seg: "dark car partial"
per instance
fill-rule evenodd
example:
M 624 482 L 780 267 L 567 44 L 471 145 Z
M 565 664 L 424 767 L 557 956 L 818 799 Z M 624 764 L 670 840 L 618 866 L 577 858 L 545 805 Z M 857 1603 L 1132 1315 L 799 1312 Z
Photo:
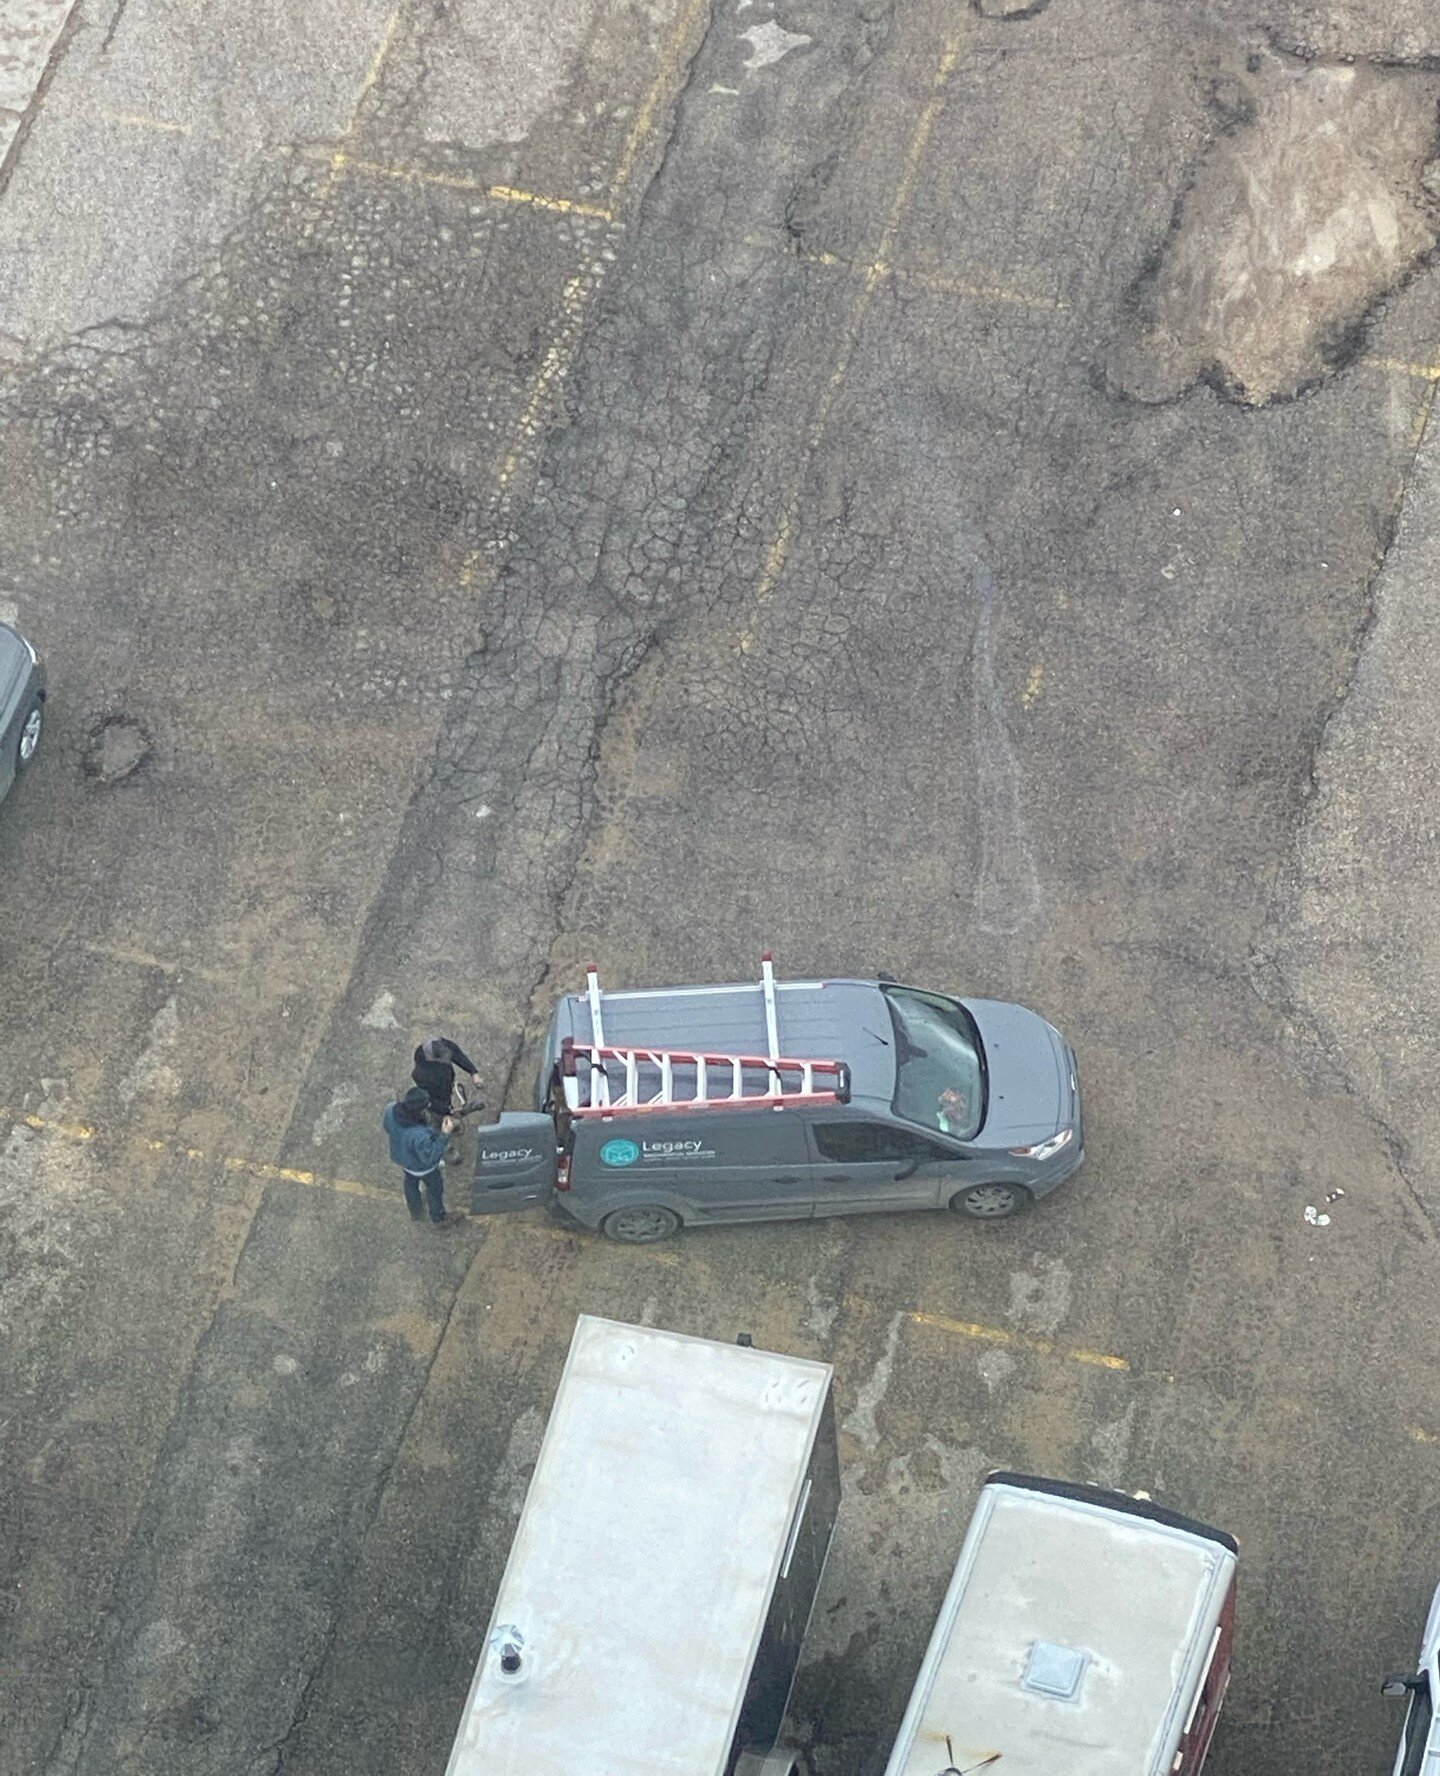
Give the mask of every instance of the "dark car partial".
M 30 763 L 38 746 L 44 722 L 46 678 L 44 665 L 34 646 L 9 624 L 0 623 L 0 799 L 8 792 L 17 775 Z

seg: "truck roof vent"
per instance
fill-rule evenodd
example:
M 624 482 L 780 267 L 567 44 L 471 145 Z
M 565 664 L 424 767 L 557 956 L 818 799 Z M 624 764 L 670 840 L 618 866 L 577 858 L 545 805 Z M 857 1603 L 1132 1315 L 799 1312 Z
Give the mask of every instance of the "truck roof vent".
M 1056 1699 L 1068 1701 L 1076 1697 L 1090 1656 L 1086 1652 L 1039 1639 L 1033 1646 L 1021 1682 L 1023 1688 L 1033 1693 Z

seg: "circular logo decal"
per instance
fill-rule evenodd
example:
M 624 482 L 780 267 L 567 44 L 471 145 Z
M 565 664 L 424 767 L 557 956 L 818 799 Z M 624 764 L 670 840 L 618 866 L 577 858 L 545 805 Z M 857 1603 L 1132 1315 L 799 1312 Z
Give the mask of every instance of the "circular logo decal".
M 617 1167 L 629 1166 L 637 1162 L 640 1157 L 641 1148 L 632 1140 L 616 1138 L 605 1142 L 600 1149 L 599 1156 L 602 1163 L 608 1166 Z

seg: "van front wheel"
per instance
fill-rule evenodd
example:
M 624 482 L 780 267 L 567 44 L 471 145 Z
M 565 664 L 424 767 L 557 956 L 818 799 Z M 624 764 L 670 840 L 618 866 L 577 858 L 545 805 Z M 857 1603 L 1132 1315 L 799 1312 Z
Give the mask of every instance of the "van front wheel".
M 605 1216 L 600 1225 L 601 1234 L 614 1242 L 631 1244 L 650 1244 L 672 1237 L 682 1226 L 680 1217 L 669 1209 L 661 1206 L 636 1205 L 616 1210 Z
M 1026 1207 L 1031 1201 L 1031 1193 L 1022 1185 L 1011 1183 L 987 1183 L 972 1186 L 955 1194 L 950 1200 L 949 1206 L 951 1210 L 971 1218 L 988 1220 L 1010 1218 Z

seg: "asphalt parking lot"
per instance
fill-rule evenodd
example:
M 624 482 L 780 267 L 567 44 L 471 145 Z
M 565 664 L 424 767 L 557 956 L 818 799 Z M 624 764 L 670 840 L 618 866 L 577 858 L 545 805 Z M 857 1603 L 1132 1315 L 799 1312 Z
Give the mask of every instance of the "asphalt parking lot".
M 1439 1570 L 1435 1171 L 1434 590 L 1437 211 L 1426 180 L 1440 38 L 1424 4 L 961 2 L 636 1 L 81 5 L 59 24 L 0 171 L 0 597 L 50 659 L 44 751 L 0 813 L 0 1776 L 260 1776 L 442 1771 L 574 1319 L 582 1309 L 822 1357 L 836 1366 L 845 1503 L 793 1710 L 812 1776 L 878 1776 L 984 1471 L 1000 1465 L 1138 1489 L 1235 1532 L 1243 1545 L 1234 1680 L 1207 1771 L 1223 1776 L 1388 1770 L 1400 1724 L 1377 1679 L 1410 1663 Z M 1035 1005 L 1075 1043 L 1087 1096 L 1087 1168 L 1031 1216 L 988 1228 L 930 1215 L 716 1230 L 629 1251 L 526 1217 L 412 1230 L 376 1127 L 418 1037 L 444 1028 L 480 1059 L 491 1100 L 524 1103 L 549 1007 L 593 959 L 610 985 L 750 977 L 768 946 L 784 975 L 872 973 Z

